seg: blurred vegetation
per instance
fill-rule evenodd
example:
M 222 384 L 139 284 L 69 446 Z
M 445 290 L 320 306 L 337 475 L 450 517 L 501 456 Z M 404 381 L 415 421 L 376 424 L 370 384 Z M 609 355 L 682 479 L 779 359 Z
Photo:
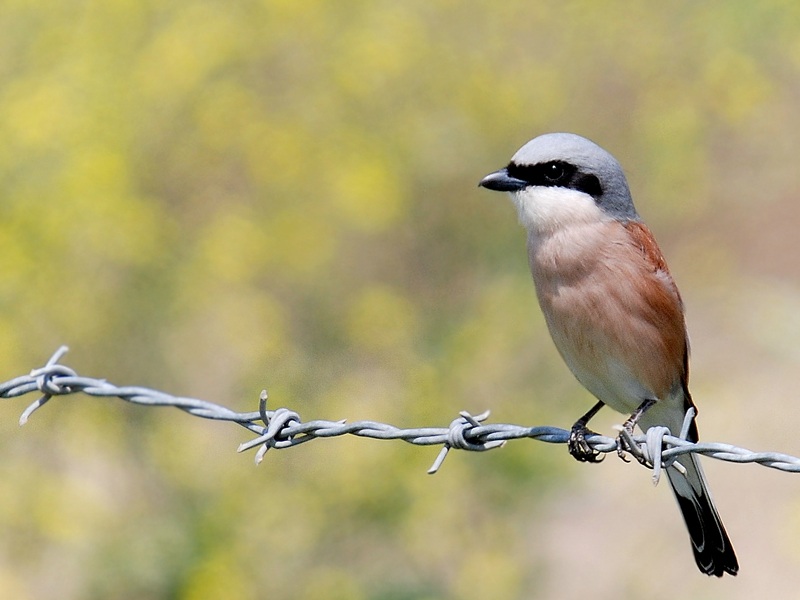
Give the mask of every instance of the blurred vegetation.
M 493 410 L 493 419 L 521 423 L 566 425 L 590 403 L 555 356 L 536 306 L 525 263 L 524 238 L 506 201 L 475 188 L 482 175 L 501 166 L 526 139 L 547 131 L 570 130 L 589 136 L 615 153 L 628 170 L 640 210 L 667 243 L 712 214 L 725 193 L 742 186 L 738 147 L 757 148 L 745 164 L 766 173 L 775 196 L 797 184 L 796 171 L 779 171 L 781 149 L 794 151 L 800 62 L 800 5 L 790 2 L 506 2 L 295 0 L 45 2 L 8 0 L 0 16 L 0 359 L 5 379 L 40 365 L 61 342 L 74 348 L 66 361 L 83 374 L 215 400 L 239 410 L 253 410 L 260 388 L 305 418 L 375 419 L 403 426 L 447 424 L 460 410 Z M 547 572 L 546 548 L 537 548 L 537 506 L 580 470 L 558 449 L 519 443 L 484 456 L 454 455 L 434 479 L 424 474 L 437 451 L 364 440 L 323 441 L 269 456 L 259 469 L 233 451 L 246 432 L 167 411 L 71 398 L 47 407 L 21 432 L 14 425 L 22 401 L 4 407 L 0 507 L 0 596 L 7 598 L 320 598 L 337 599 L 533 598 L 559 586 Z M 734 260 L 726 249 L 694 239 L 683 262 L 688 282 Z

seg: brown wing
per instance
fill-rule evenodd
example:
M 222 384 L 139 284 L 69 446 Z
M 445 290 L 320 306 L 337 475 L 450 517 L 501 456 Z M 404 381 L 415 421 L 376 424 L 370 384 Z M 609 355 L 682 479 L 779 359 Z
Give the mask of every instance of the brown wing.
M 663 255 L 655 240 L 652 233 L 643 222 L 629 221 L 623 225 L 628 231 L 633 242 L 638 245 L 647 261 L 652 267 L 654 273 L 663 273 L 665 281 L 683 306 L 679 291 L 673 280 Z
M 657 274 L 667 288 L 677 299 L 682 311 L 683 303 L 678 289 L 670 273 L 663 255 L 652 233 L 644 223 L 635 221 L 630 221 L 624 224 L 633 242 L 638 246 L 646 260 L 652 269 L 653 273 Z M 697 409 L 692 400 L 688 387 L 689 363 L 689 343 L 684 324 L 683 341 L 683 370 L 681 378 L 685 399 L 684 411 L 692 408 Z M 689 436 L 695 440 L 698 438 L 696 426 L 693 421 Z

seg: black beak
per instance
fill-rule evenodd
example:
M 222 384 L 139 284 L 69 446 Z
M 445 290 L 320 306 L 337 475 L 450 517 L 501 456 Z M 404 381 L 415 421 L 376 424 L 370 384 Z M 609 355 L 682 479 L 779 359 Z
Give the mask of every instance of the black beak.
M 509 176 L 507 168 L 503 168 L 486 176 L 479 182 L 478 186 L 494 191 L 500 191 L 511 192 L 518 191 L 528 186 L 528 182 Z

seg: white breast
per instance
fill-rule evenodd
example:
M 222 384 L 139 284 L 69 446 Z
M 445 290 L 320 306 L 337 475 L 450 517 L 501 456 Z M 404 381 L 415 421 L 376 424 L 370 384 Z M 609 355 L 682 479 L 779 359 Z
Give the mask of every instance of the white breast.
M 573 218 L 572 223 L 547 234 L 530 227 L 528 239 L 529 259 L 539 301 L 555 345 L 575 376 L 592 394 L 619 412 L 630 413 L 647 397 L 664 398 L 680 379 L 679 368 L 661 330 L 659 315 L 644 290 L 647 285 L 664 285 L 655 273 L 649 268 L 640 251 L 626 238 L 624 229 L 618 222 L 594 220 L 588 223 L 576 221 L 576 215 L 588 215 L 588 211 L 570 213 L 551 206 L 548 213 Z M 681 331 L 680 315 L 676 312 L 674 327 Z
M 544 187 L 532 186 L 517 192 L 511 193 L 510 196 L 518 211 L 519 222 L 530 231 L 541 233 L 554 232 L 574 224 L 600 222 L 610 219 L 597 205 L 593 198 L 589 195 L 575 190 L 557 187 Z

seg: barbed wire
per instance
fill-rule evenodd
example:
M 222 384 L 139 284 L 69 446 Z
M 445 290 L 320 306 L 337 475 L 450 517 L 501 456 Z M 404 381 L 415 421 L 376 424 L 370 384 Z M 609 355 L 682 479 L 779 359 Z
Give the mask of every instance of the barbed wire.
M 551 443 L 567 443 L 570 435 L 569 430 L 548 426 L 528 427 L 510 424 L 484 423 L 489 415 L 489 411 L 474 416 L 464 411 L 446 427 L 428 427 L 405 429 L 374 421 L 355 422 L 318 420 L 303 422 L 297 412 L 284 408 L 267 410 L 267 391 L 260 392 L 259 411 L 240 413 L 209 401 L 171 395 L 160 391 L 138 386 L 119 387 L 105 380 L 81 376 L 69 367 L 59 363 L 69 349 L 62 345 L 42 367 L 0 384 L 0 398 L 10 399 L 37 392 L 42 395 L 23 411 L 19 421 L 23 426 L 33 413 L 54 397 L 82 393 L 93 397 L 118 398 L 136 405 L 174 407 L 200 418 L 234 422 L 256 434 L 255 438 L 241 444 L 237 450 L 241 452 L 258 447 L 254 461 L 259 465 L 268 450 L 293 447 L 312 440 L 346 435 L 385 440 L 400 440 L 420 446 L 443 446 L 428 473 L 437 472 L 450 450 L 486 451 L 503 446 L 507 441 L 526 438 Z M 656 484 L 664 467 L 682 468 L 678 460 L 683 454 L 694 453 L 733 463 L 752 463 L 787 472 L 800 472 L 800 458 L 776 452 L 755 452 L 729 444 L 704 442 L 692 443 L 685 439 L 689 423 L 694 416 L 693 409 L 687 414 L 680 437 L 673 436 L 665 427 L 653 427 L 643 435 L 632 436 L 621 429 L 627 451 L 653 471 L 653 480 Z M 588 445 L 599 453 L 618 452 L 617 439 L 600 435 L 587 436 Z

